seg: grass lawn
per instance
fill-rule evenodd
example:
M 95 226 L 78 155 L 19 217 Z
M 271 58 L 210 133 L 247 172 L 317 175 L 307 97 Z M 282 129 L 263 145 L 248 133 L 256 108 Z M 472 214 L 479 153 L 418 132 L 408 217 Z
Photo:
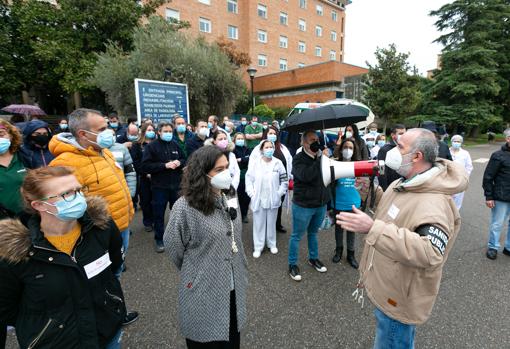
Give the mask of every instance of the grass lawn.
M 467 147 L 471 146 L 484 144 L 488 144 L 488 139 L 486 134 L 483 134 L 476 138 L 466 138 L 464 139 L 464 143 L 463 145 Z M 506 141 L 505 140 L 505 136 L 502 134 L 496 134 L 496 137 L 494 143 L 498 143 Z M 449 141 L 449 145 L 451 144 Z

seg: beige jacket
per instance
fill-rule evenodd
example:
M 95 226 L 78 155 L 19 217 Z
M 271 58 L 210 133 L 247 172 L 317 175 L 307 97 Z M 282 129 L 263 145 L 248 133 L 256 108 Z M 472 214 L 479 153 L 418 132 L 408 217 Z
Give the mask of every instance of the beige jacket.
M 360 284 L 364 286 L 371 301 L 388 316 L 403 323 L 410 324 L 420 324 L 425 322 L 430 315 L 439 289 L 443 266 L 459 232 L 461 219 L 450 195 L 465 191 L 468 184 L 468 176 L 463 168 L 451 161 L 441 159 L 429 170 L 407 181 L 397 180 L 385 191 L 378 205 L 373 226 L 367 235 L 360 268 Z

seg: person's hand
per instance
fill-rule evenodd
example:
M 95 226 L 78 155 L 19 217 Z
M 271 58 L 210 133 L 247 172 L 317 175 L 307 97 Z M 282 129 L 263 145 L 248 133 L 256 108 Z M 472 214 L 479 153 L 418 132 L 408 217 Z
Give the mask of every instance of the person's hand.
M 165 165 L 166 169 L 175 169 L 176 167 L 175 163 L 172 160 L 171 162 L 167 162 Z
M 179 160 L 174 160 L 173 163 L 175 164 L 175 168 L 179 167 L 181 164 Z
M 344 230 L 365 234 L 369 232 L 372 227 L 374 222 L 372 218 L 357 208 L 353 204 L 353 213 L 346 212 L 342 212 L 336 216 L 336 224 L 340 225 Z
M 486 202 L 486 206 L 491 209 L 495 207 L 495 201 L 493 200 L 487 200 Z
M 237 158 L 237 162 L 241 162 L 242 159 L 241 158 Z
M 127 142 L 123 143 L 124 146 L 129 149 L 132 147 L 132 142 Z

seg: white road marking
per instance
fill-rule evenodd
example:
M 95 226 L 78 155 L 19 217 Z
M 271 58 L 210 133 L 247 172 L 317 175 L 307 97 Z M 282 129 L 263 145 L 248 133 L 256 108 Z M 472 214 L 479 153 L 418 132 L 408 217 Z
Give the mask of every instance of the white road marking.
M 489 158 L 480 158 L 475 160 L 471 161 L 474 163 L 481 163 L 481 164 L 489 162 Z

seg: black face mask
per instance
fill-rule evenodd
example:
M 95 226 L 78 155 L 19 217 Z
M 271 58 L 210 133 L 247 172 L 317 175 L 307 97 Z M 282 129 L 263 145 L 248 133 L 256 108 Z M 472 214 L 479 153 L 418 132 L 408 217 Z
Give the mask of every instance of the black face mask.
M 319 151 L 321 147 L 319 142 L 317 141 L 310 144 L 310 150 L 315 153 Z
M 49 143 L 49 139 L 50 139 L 49 135 L 38 135 L 36 136 L 31 136 L 31 140 L 37 145 L 44 147 Z

